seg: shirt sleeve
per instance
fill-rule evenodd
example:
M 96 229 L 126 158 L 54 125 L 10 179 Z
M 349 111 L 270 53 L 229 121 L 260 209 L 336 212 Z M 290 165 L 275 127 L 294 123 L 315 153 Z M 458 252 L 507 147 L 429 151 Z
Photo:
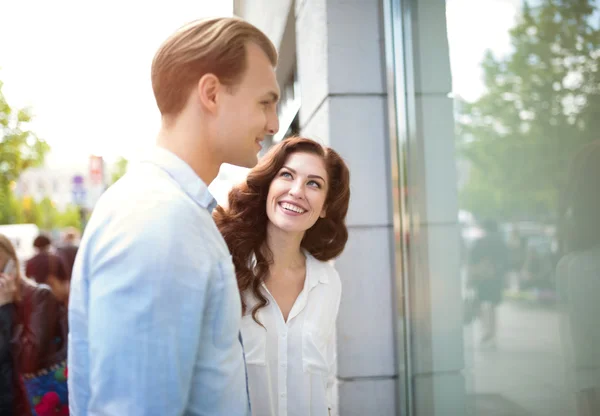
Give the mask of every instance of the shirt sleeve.
M 35 289 L 31 302 L 33 306 L 27 327 L 27 331 L 22 336 L 20 351 L 23 360 L 27 362 L 28 368 L 22 370 L 25 372 L 33 372 L 56 363 L 54 360 L 55 356 L 48 353 L 48 345 L 52 344 L 53 338 L 56 334 L 54 324 L 58 323 L 59 311 L 59 304 L 51 290 L 48 286 L 43 285 Z M 60 358 L 64 359 L 64 355 Z
M 90 253 L 88 277 L 89 281 L 89 316 L 88 321 L 90 398 L 86 414 L 101 416 L 128 416 L 184 414 L 190 393 L 204 320 L 203 315 L 209 294 L 214 266 L 202 247 L 195 246 L 188 239 L 188 233 L 198 232 L 192 225 L 196 219 L 184 216 L 177 218 L 163 218 L 161 226 L 150 223 L 143 227 L 124 227 L 130 232 L 116 232 L 96 241 Z

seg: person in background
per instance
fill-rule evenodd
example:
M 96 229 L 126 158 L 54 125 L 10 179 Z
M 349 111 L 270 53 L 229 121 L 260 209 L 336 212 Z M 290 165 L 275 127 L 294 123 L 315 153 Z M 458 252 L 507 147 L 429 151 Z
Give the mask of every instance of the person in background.
M 68 303 L 69 289 L 69 279 L 67 271 L 62 258 L 56 254 L 52 249 L 52 242 L 48 236 L 42 234 L 35 239 L 33 245 L 38 253 L 26 263 L 25 275 L 40 284 L 45 284 L 49 286 L 58 300 L 66 305 Z
M 15 357 L 15 347 L 13 342 L 15 333 L 16 319 L 15 303 L 18 299 L 17 273 L 15 267 L 17 263 L 8 256 L 2 254 L 0 264 L 0 286 L 0 415 L 11 416 L 27 416 L 31 415 L 25 389 L 20 377 Z M 11 268 L 10 272 L 7 268 Z
M 64 266 L 68 281 L 70 282 L 72 274 L 72 270 L 75 260 L 78 249 L 79 240 L 80 238 L 79 231 L 72 227 L 70 227 L 65 230 L 63 234 L 62 243 L 57 249 L 57 254 L 62 260 Z
M 600 315 L 600 215 L 600 140 L 596 140 L 580 148 L 572 160 L 566 186 L 560 200 L 560 237 L 563 256 L 558 263 L 556 271 L 556 285 L 559 296 L 561 313 L 560 326 L 568 379 L 577 405 L 577 416 L 600 416 L 600 327 L 597 320 Z
M 48 285 L 38 284 L 30 279 L 21 276 L 16 251 L 8 238 L 0 234 L 0 267 L 4 270 L 11 262 L 10 281 L 7 273 L 0 276 L 0 295 L 3 291 L 6 297 L 2 308 L 2 324 L 0 330 L 7 334 L 8 325 L 12 327 L 10 338 L 11 342 L 13 390 L 15 404 L 20 410 L 13 415 L 30 415 L 29 406 L 33 409 L 35 416 L 53 415 L 68 416 L 68 398 L 66 376 L 67 330 L 67 321 L 66 308 L 57 301 Z M 7 286 L 14 292 L 12 298 L 6 295 Z
M 246 349 L 251 403 L 255 415 L 267 416 L 288 415 L 318 416 L 337 413 L 334 390 L 336 371 L 336 347 L 335 336 L 336 322 L 341 296 L 341 281 L 337 272 L 329 262 L 343 252 L 348 236 L 345 220 L 350 196 L 348 168 L 340 156 L 333 150 L 307 138 L 296 137 L 287 139 L 273 147 L 249 174 L 246 181 L 230 191 L 228 208 L 217 207 L 214 214 L 216 222 L 232 254 L 243 303 L 242 333 Z
M 476 293 L 476 298 L 480 305 L 479 310 L 483 332 L 481 341 L 483 345 L 495 346 L 497 330 L 497 306 L 501 303 L 505 284 L 505 277 L 509 268 L 508 249 L 499 231 L 498 225 L 495 220 L 487 220 L 483 222 L 484 236 L 476 240 L 469 256 L 469 281 Z

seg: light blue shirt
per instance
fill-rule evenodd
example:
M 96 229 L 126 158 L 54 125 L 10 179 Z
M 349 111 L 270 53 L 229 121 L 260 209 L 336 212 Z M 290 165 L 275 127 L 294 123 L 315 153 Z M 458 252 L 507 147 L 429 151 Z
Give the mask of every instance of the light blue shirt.
M 165 149 L 155 148 L 149 157 L 131 169 L 119 182 L 108 189 L 97 204 L 83 237 L 73 271 L 69 309 L 70 334 L 68 351 L 70 410 L 72 416 L 204 415 L 217 416 L 249 415 L 249 407 L 243 349 L 238 337 L 241 323 L 241 304 L 233 266 L 228 249 L 211 216 L 215 203 L 206 186 L 188 165 Z

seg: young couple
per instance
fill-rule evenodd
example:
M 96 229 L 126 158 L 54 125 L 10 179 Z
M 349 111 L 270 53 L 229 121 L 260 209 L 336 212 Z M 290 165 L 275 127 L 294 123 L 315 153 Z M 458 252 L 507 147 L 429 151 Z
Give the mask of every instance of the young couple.
M 219 18 L 194 22 L 176 32 L 159 48 L 152 65 L 152 86 L 163 119 L 155 150 L 102 196 L 88 224 L 74 265 L 69 308 L 69 387 L 71 415 L 208 415 L 212 416 L 261 415 L 326 415 L 335 413 L 332 389 L 335 372 L 335 322 L 341 295 L 340 276 L 327 261 L 341 254 L 348 237 L 345 220 L 350 197 L 348 168 L 336 152 L 306 138 L 290 138 L 277 145 L 256 165 L 261 140 L 279 130 L 276 109 L 279 93 L 275 72 L 277 53 L 272 43 L 257 28 L 237 18 Z M 230 192 L 228 207 L 217 207 L 207 188 L 223 163 L 253 168 L 245 181 Z

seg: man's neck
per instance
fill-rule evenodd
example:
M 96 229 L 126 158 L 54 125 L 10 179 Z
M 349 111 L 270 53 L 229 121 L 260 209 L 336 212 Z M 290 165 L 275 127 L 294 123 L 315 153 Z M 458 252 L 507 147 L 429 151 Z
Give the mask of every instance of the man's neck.
M 200 134 L 196 135 L 189 132 L 183 132 L 175 127 L 168 129 L 163 127 L 160 132 L 157 139 L 157 145 L 173 153 L 191 167 L 192 169 L 207 186 L 215 179 L 219 171 L 221 164 L 212 153 L 210 148 L 206 145 L 200 144 L 208 142 L 202 139 Z

